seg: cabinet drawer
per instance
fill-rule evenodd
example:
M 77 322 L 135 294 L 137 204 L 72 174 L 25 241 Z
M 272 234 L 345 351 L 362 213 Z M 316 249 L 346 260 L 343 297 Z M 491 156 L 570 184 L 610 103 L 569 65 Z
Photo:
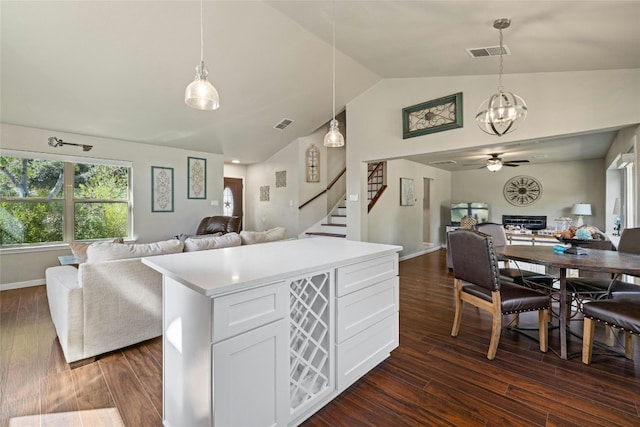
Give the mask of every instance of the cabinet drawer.
M 336 346 L 336 360 L 337 390 L 342 391 L 378 364 L 388 357 L 389 353 L 398 346 L 399 329 L 398 328 L 399 316 L 397 312 L 362 332 Z
M 338 268 L 336 276 L 337 296 L 340 297 L 386 279 L 393 277 L 398 275 L 398 258 L 397 254 L 392 254 L 387 256 L 366 261 Z
M 399 279 L 398 276 L 385 280 L 377 284 L 349 294 L 337 299 L 337 342 L 340 343 L 347 339 L 364 330 L 383 319 L 398 311 L 399 303 Z
M 289 308 L 288 289 L 284 281 L 274 284 L 213 299 L 212 308 L 213 314 L 212 341 L 215 343 L 274 321 L 288 316 Z

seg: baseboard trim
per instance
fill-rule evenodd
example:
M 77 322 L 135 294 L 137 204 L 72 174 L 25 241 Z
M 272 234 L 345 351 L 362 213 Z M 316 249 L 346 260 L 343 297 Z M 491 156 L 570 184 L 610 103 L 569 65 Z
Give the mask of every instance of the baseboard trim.
M 0 291 L 24 288 L 35 286 L 39 286 L 45 284 L 45 280 L 44 278 L 38 279 L 20 282 L 9 283 L 5 284 L 0 284 Z
M 435 246 L 424 250 L 409 254 L 399 258 L 399 261 L 403 261 L 429 253 L 437 251 L 441 249 L 443 249 L 443 247 L 439 246 Z

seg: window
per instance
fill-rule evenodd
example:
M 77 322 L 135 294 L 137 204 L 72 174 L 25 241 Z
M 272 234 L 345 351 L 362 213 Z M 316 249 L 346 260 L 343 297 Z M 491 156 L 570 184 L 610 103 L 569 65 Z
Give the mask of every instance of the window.
M 84 159 L 75 162 L 50 156 L 43 158 L 23 157 L 19 155 L 6 155 L 0 156 L 0 246 L 51 243 L 78 240 L 100 239 L 129 236 L 131 218 L 130 165 L 102 163 L 86 163 Z
M 230 188 L 229 187 L 225 187 L 223 191 L 223 215 L 228 216 L 232 216 L 234 211 L 234 201 L 233 194 Z

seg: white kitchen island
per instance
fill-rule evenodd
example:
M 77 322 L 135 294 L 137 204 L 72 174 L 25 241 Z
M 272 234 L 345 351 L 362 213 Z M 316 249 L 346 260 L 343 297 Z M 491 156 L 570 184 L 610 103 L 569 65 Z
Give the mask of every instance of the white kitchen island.
M 163 274 L 163 422 L 169 427 L 195 426 L 277 426 L 298 425 L 387 357 L 398 344 L 398 314 L 399 306 L 398 253 L 402 247 L 332 238 L 311 238 L 143 258 L 142 262 Z

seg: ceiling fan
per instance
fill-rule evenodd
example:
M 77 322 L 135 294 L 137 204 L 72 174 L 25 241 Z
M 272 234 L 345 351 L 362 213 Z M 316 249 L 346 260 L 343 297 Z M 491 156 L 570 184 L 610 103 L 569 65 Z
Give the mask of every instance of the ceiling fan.
M 505 153 L 491 153 L 490 156 L 491 156 L 486 162 L 480 169 L 486 167 L 490 171 L 495 172 L 500 170 L 504 166 L 512 167 L 516 167 L 523 163 L 529 163 L 529 160 L 521 160 L 503 161 L 500 155 Z M 463 165 L 466 166 L 472 166 L 470 165 Z

